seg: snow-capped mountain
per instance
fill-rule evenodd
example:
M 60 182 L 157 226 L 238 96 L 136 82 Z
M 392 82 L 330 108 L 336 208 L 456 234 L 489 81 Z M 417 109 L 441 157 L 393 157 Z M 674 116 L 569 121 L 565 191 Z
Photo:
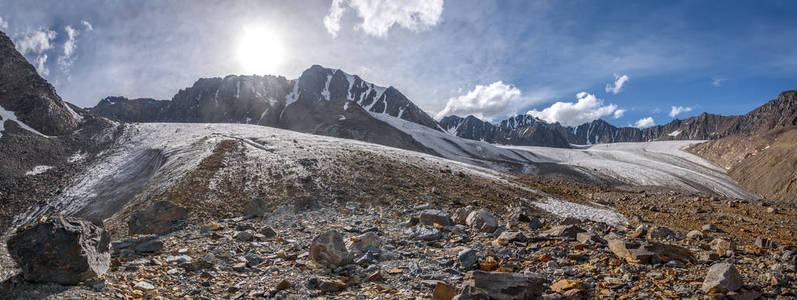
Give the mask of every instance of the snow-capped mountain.
M 518 116 L 507 119 L 496 125 L 479 119 L 473 116 L 463 118 L 456 116 L 448 116 L 442 119 L 440 123 L 442 128 L 449 133 L 464 138 L 483 141 L 495 144 L 531 146 L 544 146 L 565 148 L 569 146 L 568 140 L 550 124 L 531 116 L 519 115 Z
M 299 78 L 292 80 L 279 76 L 240 76 L 232 75 L 221 78 L 201 78 L 190 87 L 181 90 L 169 101 L 146 99 L 129 100 L 123 97 L 108 97 L 99 102 L 91 111 L 123 121 L 142 122 L 238 123 L 263 125 L 331 136 L 357 139 L 406 149 L 432 153 L 403 133 L 373 118 L 370 114 L 384 114 L 420 124 L 438 130 L 436 122 L 395 88 L 378 86 L 342 71 L 314 65 L 303 72 Z

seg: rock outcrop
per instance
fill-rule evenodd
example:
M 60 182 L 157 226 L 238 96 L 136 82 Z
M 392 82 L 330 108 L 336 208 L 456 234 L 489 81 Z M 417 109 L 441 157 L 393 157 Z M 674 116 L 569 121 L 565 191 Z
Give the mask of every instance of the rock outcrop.
M 9 239 L 7 246 L 10 254 L 19 265 L 26 280 L 38 282 L 53 282 L 63 284 L 75 284 L 103 274 L 107 271 L 110 265 L 110 254 L 109 250 L 110 236 L 103 228 L 83 219 L 68 217 L 59 216 L 44 218 L 37 223 L 20 229 L 16 234 Z

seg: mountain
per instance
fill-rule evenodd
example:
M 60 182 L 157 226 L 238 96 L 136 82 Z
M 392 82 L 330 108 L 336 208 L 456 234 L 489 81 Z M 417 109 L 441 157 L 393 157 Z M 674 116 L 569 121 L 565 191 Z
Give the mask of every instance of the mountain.
M 440 126 L 448 133 L 469 139 L 485 141 L 489 143 L 498 144 L 532 146 L 569 147 L 568 141 L 558 132 L 553 129 L 555 125 L 547 123 L 535 117 L 524 115 L 519 115 L 502 121 L 498 126 L 471 116 L 464 118 L 457 116 L 448 116 L 441 119 Z
M 567 147 L 571 144 L 581 145 L 623 142 L 641 142 L 663 140 L 712 140 L 735 135 L 746 135 L 797 125 L 797 91 L 784 91 L 774 99 L 744 115 L 726 116 L 707 113 L 681 120 L 676 119 L 666 124 L 642 129 L 631 127 L 617 127 L 601 119 L 596 120 L 573 127 L 566 127 L 556 123 L 551 123 L 526 115 L 518 115 L 496 124 L 489 123 L 472 116 L 464 118 L 453 116 L 444 117 L 440 123 L 446 132 L 465 138 L 509 145 L 532 145 L 556 147 Z
M 201 78 L 190 87 L 181 90 L 169 101 L 146 99 L 129 100 L 123 97 L 107 97 L 88 110 L 109 117 L 126 122 L 167 122 L 256 124 L 344 138 L 349 138 L 412 150 L 430 153 L 435 151 L 423 147 L 405 134 L 373 118 L 371 114 L 385 114 L 420 124 L 438 130 L 437 123 L 428 115 L 393 87 L 384 88 L 362 80 L 359 76 L 315 65 L 303 72 L 299 79 L 289 80 L 280 76 L 227 76 L 223 78 Z
M 106 119 L 85 111 L 62 100 L 51 85 L 44 79 L 39 76 L 35 69 L 16 49 L 13 43 L 4 33 L 0 32 L 0 232 L 4 231 L 18 214 L 26 210 L 35 203 L 41 203 L 63 192 L 63 188 L 68 185 L 79 168 L 78 165 L 91 160 L 113 142 L 116 132 L 116 124 Z

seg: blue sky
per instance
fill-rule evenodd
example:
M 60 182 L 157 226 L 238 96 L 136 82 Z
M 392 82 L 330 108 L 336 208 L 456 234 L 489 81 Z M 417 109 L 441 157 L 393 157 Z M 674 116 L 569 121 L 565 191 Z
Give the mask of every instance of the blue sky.
M 190 86 L 197 78 L 240 74 L 252 70 L 236 51 L 247 28 L 263 28 L 274 36 L 283 54 L 261 72 L 294 78 L 313 63 L 343 69 L 379 84 L 395 86 L 433 116 L 473 114 L 495 122 L 514 113 L 529 113 L 550 121 L 576 123 L 600 117 L 616 125 L 645 125 L 669 123 L 673 106 L 688 108 L 674 118 L 685 118 L 705 111 L 722 114 L 742 114 L 777 96 L 782 90 L 797 89 L 797 1 L 471 1 L 411 0 L 367 6 L 360 0 L 276 1 L 24 1 L 0 0 L 0 28 L 24 49 L 25 55 L 56 88 L 63 99 L 82 106 L 91 106 L 106 95 L 168 99 L 180 89 Z M 626 76 L 619 89 L 615 80 Z

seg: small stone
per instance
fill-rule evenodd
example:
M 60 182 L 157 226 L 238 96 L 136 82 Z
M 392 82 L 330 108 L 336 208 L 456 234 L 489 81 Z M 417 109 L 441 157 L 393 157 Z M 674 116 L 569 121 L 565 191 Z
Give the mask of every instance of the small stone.
M 366 278 L 366 281 L 369 282 L 377 282 L 382 281 L 385 279 L 380 271 L 375 271 Z
M 212 231 L 217 231 L 223 229 L 223 225 L 217 222 L 211 222 L 206 226 Z
M 718 230 L 716 226 L 712 224 L 706 224 L 701 227 L 701 228 L 703 231 L 712 232 L 716 232 Z
M 312 260 L 324 266 L 335 267 L 345 265 L 351 262 L 351 258 L 347 250 L 341 234 L 334 230 L 330 230 L 317 236 L 311 243 L 309 253 Z
M 253 240 L 254 238 L 253 234 L 247 231 L 238 231 L 234 236 L 235 239 L 242 242 L 249 242 Z
M 699 230 L 693 230 L 686 234 L 687 239 L 694 240 L 699 240 L 705 238 L 705 234 L 701 231 Z
M 516 231 L 504 231 L 506 232 L 502 232 L 496 240 L 500 243 L 498 244 L 504 244 L 514 242 L 525 242 L 529 239 L 528 238 L 520 232 Z
M 735 251 L 735 243 L 732 241 L 726 239 L 720 238 L 715 238 L 715 239 L 711 241 L 709 245 L 712 250 L 716 253 L 722 256 L 722 255 L 726 255 L 729 251 Z
M 772 249 L 777 248 L 777 246 L 774 242 L 774 241 L 766 239 L 759 237 L 758 236 L 754 242 L 754 246 L 758 248 L 765 249 Z
M 346 247 L 349 252 L 352 255 L 356 257 L 367 251 L 376 252 L 380 251 L 381 243 L 380 239 L 376 233 L 372 232 L 368 232 L 363 234 L 349 239 L 346 244 Z
M 720 292 L 735 291 L 742 287 L 743 283 L 740 275 L 734 265 L 729 263 L 719 263 L 711 266 L 705 278 L 701 287 L 701 290 L 707 293 L 711 291 L 714 292 Z
M 146 292 L 154 290 L 155 288 L 151 283 L 144 281 L 136 281 L 134 285 L 134 289 L 139 290 Z
M 290 288 L 294 285 L 289 281 L 290 280 L 284 279 L 277 284 L 276 289 L 279 290 L 285 290 Z
M 431 227 L 422 226 L 418 226 L 409 233 L 413 236 L 418 239 L 428 241 L 432 241 L 437 240 L 441 238 L 441 233 L 438 229 Z
M 189 256 L 185 255 L 179 255 L 177 256 L 167 256 L 165 260 L 168 263 L 175 263 L 177 264 L 188 263 L 192 262 L 193 259 Z
M 439 282 L 435 285 L 433 292 L 433 298 L 436 300 L 450 300 L 456 296 L 457 294 L 456 290 L 451 286 L 445 283 Z
M 263 235 L 267 238 L 273 238 L 277 236 L 277 234 L 271 227 L 265 226 L 267 227 L 264 227 L 258 232 Z
M 664 239 L 675 236 L 675 232 L 669 228 L 668 227 L 660 226 L 655 226 L 648 231 L 648 236 L 647 234 L 648 239 Z
M 257 254 L 250 252 L 244 255 L 244 257 L 247 262 L 246 265 L 249 267 L 254 267 L 260 264 L 262 260 Z
M 768 207 L 766 211 L 768 212 L 766 213 L 770 213 L 770 214 L 778 212 L 777 211 L 777 209 L 773 207 Z
M 339 280 L 335 279 L 317 279 L 317 288 L 322 291 L 327 293 L 336 292 L 340 291 L 346 288 L 346 284 Z
M 563 279 L 556 282 L 550 286 L 550 290 L 555 292 L 559 292 L 566 291 L 572 289 L 580 287 L 580 283 L 575 281 L 566 279 Z
M 466 224 L 473 229 L 485 233 L 491 233 L 495 231 L 498 227 L 497 218 L 492 213 L 485 209 L 479 209 L 479 210 L 471 212 L 466 219 Z
M 566 237 L 572 239 L 576 239 L 578 233 L 587 232 L 576 225 L 558 225 L 548 230 L 544 234 L 548 236 L 561 237 Z
M 463 269 L 469 270 L 473 268 L 478 261 L 478 253 L 475 249 L 468 248 L 459 252 L 457 258 L 460 265 Z
M 473 207 L 471 206 L 466 206 L 468 207 L 463 207 L 457 208 L 451 218 L 451 219 L 454 224 L 463 225 L 467 225 L 467 218 L 469 214 L 473 211 Z
M 592 242 L 593 243 L 597 243 L 604 244 L 607 242 L 606 241 L 595 234 L 594 233 L 584 232 L 578 232 L 576 236 L 576 240 L 580 243 L 584 244 Z
M 426 209 L 421 212 L 419 218 L 420 223 L 429 226 L 434 226 L 434 224 L 439 224 L 445 226 L 451 225 L 450 219 L 450 215 L 444 211 L 433 209 Z

